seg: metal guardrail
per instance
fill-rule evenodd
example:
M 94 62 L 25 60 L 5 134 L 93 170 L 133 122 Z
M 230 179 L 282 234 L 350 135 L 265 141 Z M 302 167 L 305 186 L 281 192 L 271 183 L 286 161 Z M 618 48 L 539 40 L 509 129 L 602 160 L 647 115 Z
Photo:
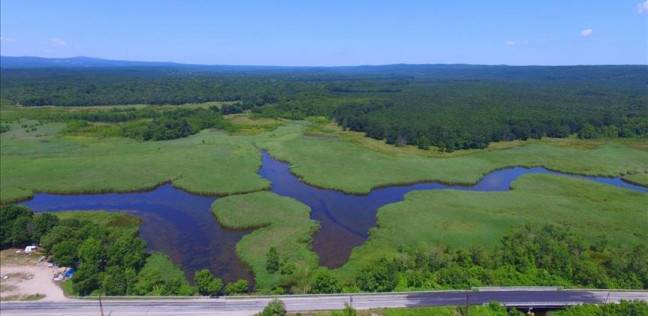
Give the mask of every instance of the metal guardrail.
M 145 300 L 174 299 L 213 299 L 217 298 L 228 299 L 259 299 L 268 298 L 268 299 L 284 297 L 288 298 L 311 297 L 328 297 L 351 296 L 374 296 L 397 295 L 413 295 L 420 294 L 457 292 L 455 293 L 471 292 L 476 291 L 472 289 L 465 290 L 467 289 L 456 290 L 450 289 L 448 290 L 435 290 L 415 291 L 393 292 L 368 292 L 346 293 L 314 294 L 278 294 L 256 295 L 234 295 L 230 296 L 226 295 L 220 296 L 202 296 L 198 295 L 192 296 L 102 296 L 69 296 L 67 298 L 85 300 L 96 300 L 100 298 L 103 300 L 124 299 L 124 300 L 133 299 Z
M 212 297 L 208 296 L 70 296 L 67 298 L 85 300 L 97 300 L 100 298 L 103 300 L 171 300 L 175 299 L 179 300 L 202 299 L 226 299 L 230 300 L 245 299 L 262 299 L 287 298 L 292 298 L 329 297 L 352 296 L 374 296 L 397 295 L 419 295 L 437 293 L 447 293 L 452 292 L 459 293 L 482 292 L 496 292 L 519 291 L 576 291 L 599 292 L 644 292 L 648 293 L 648 290 L 638 289 L 579 289 L 581 288 L 566 289 L 560 286 L 550 287 L 538 286 L 540 287 L 527 286 L 529 287 L 474 287 L 470 289 L 454 290 L 436 290 L 416 291 L 394 292 L 369 292 L 347 293 L 317 294 L 282 294 L 252 295 L 216 296 Z
M 481 292 L 488 291 L 493 292 L 500 291 L 504 292 L 505 291 L 560 291 L 564 288 L 560 286 L 513 286 L 511 287 L 473 287 L 471 290 Z

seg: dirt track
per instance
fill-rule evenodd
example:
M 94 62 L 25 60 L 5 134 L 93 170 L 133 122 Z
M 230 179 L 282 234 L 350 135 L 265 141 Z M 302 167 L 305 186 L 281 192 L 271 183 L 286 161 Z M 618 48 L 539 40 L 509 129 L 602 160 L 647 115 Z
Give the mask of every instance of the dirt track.
M 46 263 L 37 263 L 29 265 L 4 265 L 0 266 L 0 284 L 2 284 L 2 291 L 0 294 L 0 300 L 4 301 L 11 300 L 18 300 L 27 296 L 39 294 L 44 295 L 43 301 L 62 301 L 67 300 L 62 290 L 52 279 L 57 270 L 53 268 L 48 267 Z M 10 276 L 6 279 L 4 279 L 5 276 Z

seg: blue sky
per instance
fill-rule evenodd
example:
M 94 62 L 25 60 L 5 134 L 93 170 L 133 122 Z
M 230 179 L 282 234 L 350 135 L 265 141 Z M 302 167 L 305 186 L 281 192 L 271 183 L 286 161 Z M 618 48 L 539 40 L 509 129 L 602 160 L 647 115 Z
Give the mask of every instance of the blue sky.
M 405 63 L 452 63 L 534 65 L 594 64 L 648 64 L 648 0 L 564 0 L 528 1 L 524 0 L 490 1 L 366 1 L 362 0 L 330 1 L 161 1 L 83 1 L 61 0 L 51 1 L 1 0 L 0 41 L 2 55 L 58 57 L 85 56 L 127 60 L 164 61 L 209 64 L 281 65 L 349 65 Z

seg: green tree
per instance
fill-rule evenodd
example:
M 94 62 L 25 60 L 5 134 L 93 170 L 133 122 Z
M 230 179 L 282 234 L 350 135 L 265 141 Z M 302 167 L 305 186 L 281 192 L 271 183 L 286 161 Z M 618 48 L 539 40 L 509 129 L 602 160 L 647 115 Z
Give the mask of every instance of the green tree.
M 102 285 L 103 291 L 105 295 L 123 295 L 127 294 L 129 286 L 129 281 L 126 275 L 123 270 L 118 267 L 112 266 L 107 268 L 104 274 L 104 277 Z
M 80 264 L 94 267 L 98 270 L 102 270 L 104 265 L 104 249 L 100 241 L 92 237 L 85 240 L 80 246 L 78 250 L 78 255 L 80 260 Z
M 33 217 L 34 232 L 34 239 L 39 240 L 45 235 L 53 228 L 58 225 L 59 221 L 57 216 L 47 213 L 37 214 Z
M 34 240 L 33 214 L 29 209 L 22 206 L 12 205 L 0 206 L 0 249 L 12 246 L 23 246 L 30 243 L 37 242 L 37 240 Z
M 69 267 L 74 266 L 77 260 L 77 250 L 79 245 L 78 241 L 74 240 L 65 240 L 55 244 L 52 248 L 53 261 L 60 266 L 65 266 Z
M 33 224 L 31 218 L 26 216 L 22 216 L 15 219 L 11 228 L 11 235 L 10 239 L 13 246 L 23 246 L 30 243 L 34 240 L 32 233 L 33 228 Z
M 296 268 L 295 264 L 291 262 L 289 262 L 287 258 L 284 258 L 281 263 L 280 266 L 280 273 L 283 275 L 288 275 L 293 274 Z
M 196 285 L 198 292 L 202 295 L 211 295 L 218 294 L 222 288 L 223 284 L 222 280 L 218 278 L 214 278 L 214 277 L 210 271 L 206 269 L 198 270 L 194 275 L 194 282 Z
M 319 294 L 328 293 L 337 293 L 341 291 L 341 287 L 338 279 L 334 276 L 332 272 L 326 269 L 320 269 L 315 275 L 311 290 L 311 293 Z
M 41 245 L 48 254 L 53 253 L 53 247 L 57 244 L 61 242 L 66 240 L 70 240 L 74 238 L 74 228 L 67 226 L 62 225 L 58 225 L 49 230 L 45 235 L 41 237 L 40 242 Z
M 418 148 L 425 150 L 428 150 L 430 146 L 430 142 L 428 138 L 426 136 L 422 135 L 420 135 L 417 140 L 417 144 Z
M 139 270 L 144 265 L 146 257 L 146 246 L 144 241 L 135 235 L 127 234 L 118 237 L 107 249 L 107 258 L 109 266 L 116 266 L 124 268 L 131 268 L 135 270 Z
M 371 292 L 383 292 L 392 291 L 396 286 L 398 281 L 397 278 L 397 272 L 394 266 L 385 259 L 380 259 L 379 261 L 372 265 L 367 266 L 360 270 L 356 276 L 356 283 L 361 290 Z
M 640 301 L 622 301 L 617 304 L 589 305 L 590 304 L 573 306 L 561 311 L 554 312 L 556 316 L 585 316 L 594 315 L 617 316 L 644 316 L 648 315 L 648 303 Z
M 247 280 L 241 279 L 240 279 L 235 282 L 231 283 L 228 283 L 225 288 L 225 293 L 229 295 L 243 294 L 247 293 L 248 289 L 248 284 Z
M 590 139 L 595 138 L 599 136 L 597 131 L 595 127 L 589 123 L 585 123 L 587 124 L 584 124 L 580 131 L 578 133 L 578 137 L 584 139 Z
M 71 280 L 72 282 L 72 287 L 76 293 L 83 296 L 91 294 L 94 291 L 100 288 L 101 284 L 100 279 L 100 274 L 98 269 L 94 266 L 86 264 L 81 264 L 75 273 Z
M 278 271 L 280 267 L 280 260 L 278 252 L 276 248 L 277 247 L 270 247 L 269 251 L 267 252 L 266 259 L 266 270 L 270 273 L 274 273 Z
M 262 316 L 281 316 L 286 315 L 286 311 L 285 306 L 283 302 L 277 299 L 272 299 L 274 300 L 270 301 L 260 314 Z
M 155 253 L 148 257 L 146 263 L 139 272 L 137 276 L 137 280 L 131 293 L 139 295 L 192 295 L 195 291 L 188 283 L 184 274 L 177 266 L 175 266 L 167 256 L 159 253 Z

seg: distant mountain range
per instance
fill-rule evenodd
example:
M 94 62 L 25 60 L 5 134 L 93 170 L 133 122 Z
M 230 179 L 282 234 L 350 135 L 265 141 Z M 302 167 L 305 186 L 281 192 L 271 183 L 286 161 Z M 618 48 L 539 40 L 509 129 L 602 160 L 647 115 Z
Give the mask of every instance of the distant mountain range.
M 370 70 L 377 70 L 381 71 L 390 70 L 398 70 L 418 68 L 435 68 L 439 69 L 450 68 L 458 69 L 465 68 L 473 69 L 478 68 L 523 67 L 529 67 L 527 66 L 485 65 L 465 64 L 396 64 L 374 65 L 342 66 L 275 66 L 253 65 L 219 65 L 189 64 L 169 62 L 127 61 L 78 56 L 80 57 L 58 58 L 53 58 L 22 56 L 0 56 L 0 68 L 85 68 L 118 67 L 157 67 L 190 68 L 237 69 L 241 70 L 246 69 L 290 69 L 294 70 L 298 69 L 341 70 L 347 70 L 356 69 L 365 71 Z
M 178 66 L 182 64 L 167 62 L 149 62 L 112 60 L 96 58 L 86 57 L 56 58 L 30 57 L 22 57 L 0 56 L 0 67 L 5 68 L 75 68 L 80 67 L 84 68 L 97 67 L 126 67 L 149 66 L 157 67 L 160 66 Z
M 612 77 L 626 76 L 629 72 L 644 71 L 648 70 L 648 65 L 607 65 L 585 66 L 518 66 L 496 65 L 452 64 L 397 64 L 346 66 L 276 66 L 250 65 L 214 65 L 186 64 L 170 62 L 125 61 L 86 57 L 55 58 L 0 56 L 0 67 L 4 70 L 37 69 L 57 69 L 61 70 L 72 69 L 100 70 L 105 69 L 140 69 L 137 71 L 151 71 L 161 73 L 185 74 L 200 73 L 207 73 L 270 74 L 287 74 L 291 75 L 304 74 L 381 75 L 424 76 L 432 75 L 437 79 L 508 79 L 533 77 L 534 79 L 551 77 L 576 79 L 585 76 L 589 76 L 592 69 L 611 71 Z
M 241 70 L 246 69 L 303 69 L 324 68 L 322 67 L 301 67 L 279 66 L 236 65 L 217 65 L 189 64 L 170 62 L 127 61 L 121 60 L 116 60 L 88 57 L 83 56 L 66 58 L 53 58 L 22 56 L 0 56 L 0 67 L 5 68 L 94 68 L 129 67 L 159 67 L 178 68 L 225 69 L 232 70 L 237 69 Z

